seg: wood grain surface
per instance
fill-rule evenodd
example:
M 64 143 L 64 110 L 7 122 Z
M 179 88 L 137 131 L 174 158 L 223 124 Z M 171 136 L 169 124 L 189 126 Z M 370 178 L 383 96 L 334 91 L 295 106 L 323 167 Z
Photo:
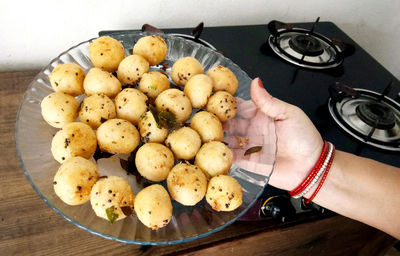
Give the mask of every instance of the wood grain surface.
M 26 179 L 17 159 L 14 139 L 16 115 L 22 96 L 28 85 L 38 71 L 13 72 L 0 73 L 0 228 L 0 255 L 133 255 L 284 255 L 358 255 L 378 255 L 383 253 L 395 240 L 389 236 L 375 229 L 350 219 L 332 214 L 324 216 L 298 216 L 296 220 L 283 223 L 273 220 L 268 220 L 256 222 L 237 222 L 221 231 L 207 237 L 191 242 L 168 246 L 142 246 L 131 244 L 124 244 L 102 238 L 87 232 L 81 229 L 64 219 L 50 208 L 37 194 Z

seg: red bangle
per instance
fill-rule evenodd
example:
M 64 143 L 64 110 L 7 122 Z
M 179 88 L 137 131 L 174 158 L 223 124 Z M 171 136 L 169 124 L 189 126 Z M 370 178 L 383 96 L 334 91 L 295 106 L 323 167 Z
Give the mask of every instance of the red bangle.
M 301 193 L 305 188 L 309 186 L 309 185 L 315 177 L 320 169 L 328 153 L 329 149 L 328 142 L 324 141 L 323 147 L 319 158 L 314 166 L 309 173 L 302 182 L 302 183 L 297 186 L 296 188 L 291 191 L 289 191 L 290 196 L 295 196 Z
M 332 155 L 330 159 L 324 174 L 321 179 L 321 180 L 316 189 L 312 195 L 309 199 L 305 201 L 306 204 L 310 203 L 315 197 L 318 193 L 325 181 L 328 174 L 333 161 L 334 155 L 335 153 L 335 149 L 333 145 L 333 150 Z

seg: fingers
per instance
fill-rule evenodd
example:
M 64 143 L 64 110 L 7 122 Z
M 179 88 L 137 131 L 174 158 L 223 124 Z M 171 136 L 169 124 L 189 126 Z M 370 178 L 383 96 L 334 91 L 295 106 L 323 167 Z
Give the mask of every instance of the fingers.
M 289 110 L 291 105 L 276 98 L 270 95 L 264 88 L 260 79 L 258 77 L 252 81 L 251 86 L 251 97 L 257 107 L 264 113 L 275 120 L 283 120 L 287 119 Z

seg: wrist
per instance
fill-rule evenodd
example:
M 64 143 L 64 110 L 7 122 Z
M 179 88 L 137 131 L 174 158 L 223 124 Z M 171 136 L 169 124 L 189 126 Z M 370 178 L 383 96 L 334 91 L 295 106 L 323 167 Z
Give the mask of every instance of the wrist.
M 307 176 L 313 168 L 318 161 L 320 157 L 324 147 L 324 143 L 322 139 L 317 141 L 313 147 L 311 147 L 315 149 L 306 153 L 302 152 L 298 152 L 295 154 L 282 154 L 278 146 L 278 155 L 274 171 L 271 177 L 270 176 L 269 184 L 278 188 L 290 191 L 296 188 Z M 300 144 L 298 148 L 303 148 Z
M 335 149 L 333 144 L 324 140 L 322 149 L 316 162 L 308 173 L 297 186 L 289 191 L 290 196 L 294 198 L 298 198 L 306 196 L 310 198 L 305 202 L 310 203 L 314 199 L 321 189 L 329 173 L 330 168 L 333 162 Z

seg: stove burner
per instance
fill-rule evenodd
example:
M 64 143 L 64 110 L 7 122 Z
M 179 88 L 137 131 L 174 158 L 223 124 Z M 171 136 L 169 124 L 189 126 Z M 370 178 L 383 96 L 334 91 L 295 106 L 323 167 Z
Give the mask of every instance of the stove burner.
M 363 89 L 348 88 L 357 93 L 354 96 L 347 94 L 342 89 L 339 93 L 339 97 L 334 97 L 330 90 L 331 96 L 328 102 L 329 112 L 336 123 L 347 133 L 361 142 L 382 149 L 392 151 L 400 151 L 400 104 L 388 97 L 375 92 Z M 336 85 L 336 90 L 341 87 Z
M 356 115 L 363 121 L 369 125 L 378 129 L 390 129 L 394 127 L 396 121 L 395 116 L 392 110 L 388 107 L 383 104 L 376 102 L 364 102 L 357 106 L 356 111 Z
M 287 24 L 277 21 L 272 21 L 267 25 L 270 32 L 268 43 L 271 49 L 280 57 L 286 61 L 299 67 L 314 69 L 330 69 L 341 65 L 345 56 L 351 55 L 354 51 L 354 47 L 339 40 L 332 40 L 320 34 L 313 32 L 319 21 L 319 17 L 310 30 L 299 28 L 293 28 L 292 24 Z
M 315 38 L 309 35 L 299 35 L 292 37 L 289 41 L 289 46 L 294 50 L 299 53 L 303 55 L 310 56 L 317 56 L 322 54 L 324 50 L 322 47 L 321 43 Z
M 342 63 L 343 59 L 340 57 L 338 49 L 334 46 L 330 44 L 329 39 L 321 35 L 315 33 L 312 35 L 307 34 L 308 31 L 304 29 L 294 29 L 289 32 L 284 32 L 277 38 L 270 36 L 269 41 L 269 45 L 276 54 L 285 60 L 297 66 L 314 69 L 323 69 L 337 67 Z M 296 42 L 301 38 L 308 38 L 307 42 L 313 42 L 314 48 L 301 47 L 303 43 Z

